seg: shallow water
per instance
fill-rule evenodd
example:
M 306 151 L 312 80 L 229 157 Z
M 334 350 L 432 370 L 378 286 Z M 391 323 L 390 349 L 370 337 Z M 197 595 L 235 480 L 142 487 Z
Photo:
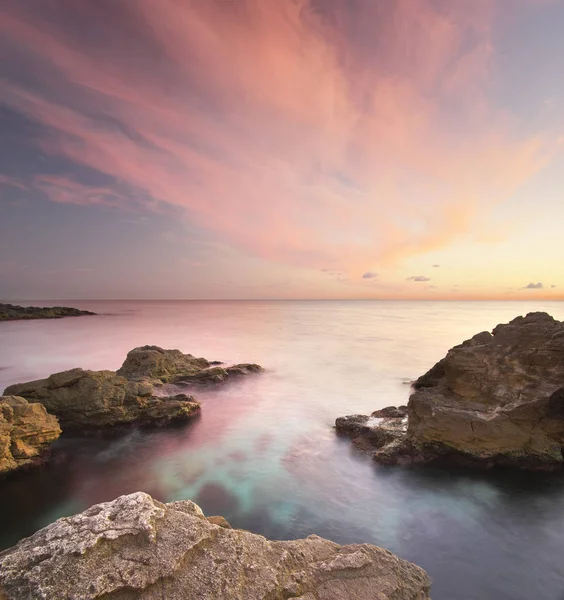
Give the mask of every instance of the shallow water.
M 476 333 L 533 310 L 544 310 L 564 320 L 564 303 L 329 301 L 261 302 L 70 302 L 72 306 L 98 311 L 99 316 L 0 324 L 0 388 L 74 367 L 118 369 L 129 349 L 148 343 L 178 349 L 213 360 L 261 363 L 267 372 L 197 394 L 203 405 L 202 417 L 187 426 L 147 431 L 132 430 L 114 437 L 63 437 L 54 444 L 55 462 L 38 470 L 15 475 L 0 481 L 0 547 L 7 547 L 53 520 L 125 493 L 142 490 L 163 501 L 192 498 L 209 514 L 223 514 L 233 525 L 282 540 L 316 533 L 341 543 L 368 542 L 381 545 L 425 568 L 433 579 L 433 600 L 564 600 L 564 476 L 500 471 L 490 473 L 380 467 L 355 451 L 347 440 L 336 437 L 332 426 L 336 417 L 357 412 L 366 414 L 386 405 L 407 403 L 410 382 L 434 364 L 452 346 Z

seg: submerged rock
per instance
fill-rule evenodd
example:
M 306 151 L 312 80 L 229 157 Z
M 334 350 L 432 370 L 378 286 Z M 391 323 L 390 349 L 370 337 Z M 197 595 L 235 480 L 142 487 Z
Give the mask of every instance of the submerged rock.
M 45 379 L 9 386 L 4 393 L 21 396 L 31 401 L 39 402 L 51 413 L 57 416 L 64 430 L 85 430 L 118 425 L 135 424 L 146 425 L 153 424 L 162 425 L 188 419 L 200 413 L 200 406 L 193 397 L 183 394 L 170 397 L 161 397 L 154 395 L 154 388 L 151 383 L 144 381 L 131 381 L 111 371 L 91 371 L 78 368 L 54 374 Z
M 133 349 L 129 352 L 125 361 L 117 373 L 131 380 L 158 380 L 163 383 L 176 383 L 197 385 L 222 382 L 233 376 L 249 374 L 263 371 L 261 366 L 254 364 L 243 364 L 226 367 L 217 366 L 219 361 L 209 361 L 204 358 L 197 358 L 190 354 L 185 354 L 176 349 L 166 350 L 156 346 L 145 346 Z
M 0 303 L 0 321 L 13 320 L 47 319 L 74 316 L 96 315 L 96 313 L 69 307 L 24 307 L 16 305 Z
M 43 405 L 39 403 L 30 403 L 22 397 L 9 395 L 0 397 L 0 474 L 31 464 L 39 459 L 50 443 L 58 438 L 61 433 L 60 427 L 56 417 L 48 413 Z
M 230 529 L 210 523 L 197 505 L 189 501 L 162 504 L 141 491 L 91 508 L 73 517 L 60 519 L 0 555 L 0 597 L 4 600 L 35 600 L 73 598 L 84 600 L 184 600 L 190 598 L 202 600 L 284 600 L 290 598 L 305 600 L 427 600 L 431 581 L 423 570 L 383 549 L 366 544 L 342 546 L 316 536 L 294 541 L 272 541 L 246 531 Z
M 411 395 L 408 406 L 408 427 L 404 437 L 378 449 L 374 456 L 375 460 L 388 464 L 407 464 L 440 461 L 478 467 L 511 466 L 527 469 L 549 470 L 561 467 L 564 463 L 564 324 L 545 313 L 530 313 L 525 317 L 519 317 L 507 324 L 499 325 L 491 332 L 482 332 L 450 350 L 447 356 L 414 383 L 415 392 Z

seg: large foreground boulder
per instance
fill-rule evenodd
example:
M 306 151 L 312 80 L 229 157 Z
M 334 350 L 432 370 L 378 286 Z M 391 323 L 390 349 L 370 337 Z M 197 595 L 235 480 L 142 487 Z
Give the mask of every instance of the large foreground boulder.
M 73 517 L 60 519 L 0 555 L 0 599 L 5 600 L 50 600 L 70 598 L 85 600 L 219 600 L 284 600 L 290 598 L 306 600 L 427 600 L 431 581 L 423 570 L 383 549 L 365 544 L 342 546 L 316 536 L 294 541 L 274 542 L 246 531 L 225 528 L 208 522 L 197 505 L 189 501 L 161 504 L 141 491 L 91 508 Z
M 122 366 L 116 373 L 132 380 L 150 380 L 165 383 L 188 384 L 198 385 L 222 382 L 237 375 L 244 375 L 262 371 L 262 367 L 256 364 L 241 364 L 224 367 L 218 365 L 217 361 L 210 362 L 204 358 L 199 358 L 176 349 L 166 350 L 156 346 L 144 346 L 133 349 L 129 352 Z
M 503 466 L 547 470 L 558 468 L 564 464 L 564 324 L 545 313 L 531 313 L 524 317 L 519 317 L 507 324 L 499 325 L 491 332 L 482 332 L 450 350 L 447 356 L 414 383 L 415 390 L 408 403 L 408 424 L 405 436 L 384 445 L 373 445 L 378 449 L 374 456 L 377 461 L 388 464 L 407 464 L 437 461 L 482 467 Z
M 180 394 L 175 396 L 160 397 L 155 395 L 153 385 L 145 381 L 131 381 L 111 371 L 93 371 L 78 368 L 54 374 L 45 379 L 9 386 L 4 393 L 21 396 L 33 402 L 39 402 L 51 413 L 57 416 L 64 430 L 80 430 L 95 429 L 110 426 L 133 424 L 147 425 L 152 424 L 163 425 L 174 422 L 186 420 L 200 413 L 200 406 L 191 395 Z
M 0 474 L 29 465 L 38 460 L 47 448 L 49 443 L 57 439 L 62 432 L 56 417 L 48 413 L 43 405 L 38 403 L 29 403 L 23 398 L 15 396 L 0 396 Z

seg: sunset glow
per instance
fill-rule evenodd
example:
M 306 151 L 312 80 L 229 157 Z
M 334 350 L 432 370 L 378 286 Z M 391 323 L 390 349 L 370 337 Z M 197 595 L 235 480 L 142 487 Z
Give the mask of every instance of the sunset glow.
M 564 51 L 564 4 L 547 0 L 151 0 L 46 1 L 6 0 L 0 13 L 0 51 L 2 55 L 0 197 L 0 298 L 445 298 L 564 299 L 562 225 L 564 221 L 562 140 L 564 135 L 563 87 L 559 60 Z

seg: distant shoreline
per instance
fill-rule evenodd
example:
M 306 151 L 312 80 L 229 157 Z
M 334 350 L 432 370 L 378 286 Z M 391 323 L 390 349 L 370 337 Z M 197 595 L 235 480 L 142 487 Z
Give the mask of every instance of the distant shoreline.
M 56 319 L 68 317 L 79 316 L 95 315 L 96 313 L 90 311 L 82 310 L 70 307 L 57 306 L 51 307 L 25 307 L 17 305 L 7 304 L 0 303 L 0 321 L 28 320 L 43 319 Z

